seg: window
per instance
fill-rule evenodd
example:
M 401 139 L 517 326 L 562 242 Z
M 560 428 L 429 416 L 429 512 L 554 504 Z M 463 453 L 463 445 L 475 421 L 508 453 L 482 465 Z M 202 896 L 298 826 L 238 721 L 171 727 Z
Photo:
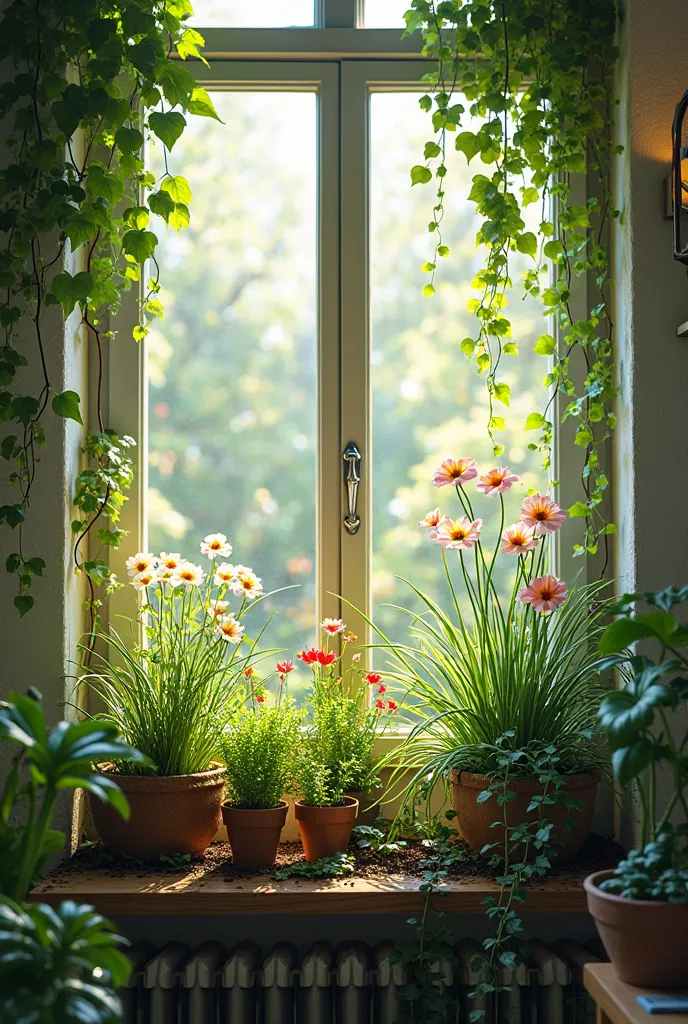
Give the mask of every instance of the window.
M 314 22 L 314 0 L 263 0 L 248 4 L 243 0 L 194 0 L 194 15 L 189 24 L 205 27 L 275 27 L 312 26 Z
M 143 545 L 192 554 L 203 534 L 218 529 L 230 533 L 236 561 L 254 565 L 269 590 L 293 586 L 260 607 L 256 622 L 279 610 L 270 642 L 291 652 L 315 641 L 318 619 L 343 614 L 356 634 L 366 636 L 366 626 L 337 596 L 375 616 L 395 637 L 404 629 L 403 617 L 389 605 L 414 606 L 399 575 L 438 595 L 444 592 L 437 552 L 425 548 L 418 521 L 440 498 L 431 485 L 431 471 L 446 454 L 474 454 L 483 465 L 490 462 L 484 383 L 460 351 L 461 341 L 475 330 L 466 306 L 480 256 L 475 249 L 476 224 L 466 185 L 479 168 L 455 156 L 444 237 L 453 252 L 443 269 L 436 297 L 423 298 L 421 266 L 433 250 L 427 227 L 433 199 L 429 188 L 411 188 L 409 170 L 432 131 L 418 104 L 426 62 L 408 56 L 397 28 L 374 35 L 358 31 L 361 60 L 333 56 L 328 29 L 285 30 L 283 59 L 274 59 L 275 29 L 270 30 L 270 60 L 217 59 L 198 72 L 224 123 L 194 118 L 169 157 L 172 171 L 187 176 L 193 192 L 191 229 L 178 235 L 158 226 L 165 317 L 139 349 L 126 340 L 126 315 L 117 326 L 123 343 L 132 345 L 132 359 L 109 382 L 115 426 L 139 438 L 139 489 L 128 504 L 123 525 Z M 504 460 L 531 487 L 546 480 L 520 426 L 541 398 L 543 361 L 527 355 L 542 327 L 541 306 L 517 292 L 518 312 L 512 313 L 522 353 L 508 371 L 514 391 Z M 347 532 L 344 448 L 352 442 L 361 454 L 357 532 Z M 314 30 L 328 59 L 304 60 Z M 111 599 L 111 615 L 132 598 L 127 591 Z M 575 481 L 577 467 L 560 464 L 561 479 Z M 516 282 L 525 266 L 516 255 L 511 270 Z M 152 149 L 150 167 L 161 174 L 160 153 Z M 249 43 L 254 58 L 258 29 Z

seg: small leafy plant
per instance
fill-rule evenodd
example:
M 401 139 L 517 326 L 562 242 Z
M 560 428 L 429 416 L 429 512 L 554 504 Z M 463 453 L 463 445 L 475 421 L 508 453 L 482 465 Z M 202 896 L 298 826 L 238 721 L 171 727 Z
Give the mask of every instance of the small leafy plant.
M 249 809 L 266 809 L 278 806 L 284 794 L 294 790 L 294 760 L 299 749 L 302 712 L 296 708 L 291 697 L 283 691 L 286 678 L 294 667 L 290 661 L 277 663 L 279 686 L 276 699 L 271 703 L 263 684 L 257 682 L 254 671 L 250 666 L 245 673 L 248 683 L 248 692 L 242 705 L 233 715 L 222 738 L 221 751 L 226 768 L 227 799 L 232 806 Z
M 619 864 L 614 877 L 601 883 L 601 889 L 628 898 L 688 902 L 688 730 L 684 720 L 688 706 L 688 626 L 671 613 L 674 607 L 688 601 L 688 588 L 672 587 L 658 592 L 625 594 L 615 607 L 620 616 L 606 628 L 600 642 L 600 653 L 608 656 L 605 664 L 620 670 L 624 686 L 607 694 L 600 707 L 599 720 L 611 748 L 614 773 L 621 786 L 634 786 L 638 801 L 641 848 L 632 852 Z M 629 648 L 638 641 L 653 642 L 659 651 L 654 659 L 645 654 L 633 654 Z M 667 799 L 660 807 L 659 776 L 662 769 L 672 782 Z M 641 601 L 650 606 L 649 612 L 637 612 L 636 603 Z M 681 824 L 672 825 L 677 815 Z
M 253 641 L 246 641 L 244 619 L 254 605 L 264 598 L 262 582 L 251 569 L 225 561 L 233 551 L 224 534 L 211 534 L 203 540 L 200 551 L 210 559 L 210 571 L 183 559 L 179 553 L 135 554 L 126 561 L 131 582 L 141 596 L 139 616 L 146 640 L 129 644 L 113 629 L 100 636 L 106 651 L 95 655 L 95 669 L 83 675 L 82 680 L 106 706 L 98 720 L 111 722 L 131 744 L 146 754 L 147 763 L 131 765 L 120 759 L 116 765 L 120 772 L 169 776 L 190 774 L 208 769 L 213 758 L 219 755 L 224 727 L 235 705 L 239 681 L 258 656 L 257 645 L 263 632 Z M 138 631 L 138 622 L 131 623 L 134 636 Z M 230 596 L 236 602 L 235 610 L 230 610 Z
M 352 836 L 359 849 L 369 849 L 383 856 L 400 851 L 408 845 L 404 840 L 390 840 L 387 834 L 380 829 L 372 826 L 355 826 L 352 832 Z
M 355 865 L 354 859 L 349 853 L 339 852 L 331 856 L 323 857 L 311 862 L 301 861 L 276 869 L 274 876 L 277 880 L 285 880 L 292 877 L 319 878 L 328 878 L 345 877 L 354 873 Z

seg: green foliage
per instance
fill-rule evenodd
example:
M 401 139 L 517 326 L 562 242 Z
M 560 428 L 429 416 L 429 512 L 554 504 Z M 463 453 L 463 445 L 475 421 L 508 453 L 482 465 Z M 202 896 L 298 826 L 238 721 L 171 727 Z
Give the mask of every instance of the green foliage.
M 628 899 L 675 903 L 688 903 L 688 858 L 684 847 L 681 867 L 677 862 L 678 847 L 672 829 L 666 829 L 653 841 L 648 843 L 641 849 L 631 850 L 626 858 L 619 863 L 612 878 L 607 879 L 599 885 L 602 890 Z
M 184 24 L 193 11 L 189 0 L 128 0 L 104 5 L 97 0 L 10 0 L 0 15 L 0 58 L 12 67 L 0 91 L 0 116 L 11 124 L 0 174 L 0 230 L 5 238 L 0 253 L 0 332 L 0 420 L 16 428 L 0 442 L 1 457 L 13 465 L 8 480 L 20 493 L 0 520 L 18 531 L 18 558 L 6 567 L 18 579 L 16 606 L 21 616 L 32 608 L 33 557 L 24 552 L 24 528 L 44 439 L 44 421 L 47 411 L 82 424 L 79 395 L 71 389 L 57 394 L 47 366 L 46 338 L 56 330 L 48 319 L 51 304 L 73 319 L 74 331 L 81 324 L 94 352 L 99 387 L 95 405 L 98 431 L 84 441 L 88 467 L 78 478 L 76 502 L 82 517 L 74 539 L 74 569 L 88 574 L 91 632 L 95 627 L 98 607 L 94 588 L 110 582 L 95 545 L 89 560 L 81 556 L 81 543 L 88 533 L 104 547 L 118 547 L 122 533 L 114 525 L 132 477 L 131 463 L 123 450 L 132 443 L 105 430 L 101 402 L 103 342 L 116 343 L 116 332 L 105 329 L 105 318 L 117 313 L 124 293 L 141 280 L 141 263 L 154 256 L 158 238 L 147 226 L 157 193 L 167 196 L 163 218 L 178 230 L 189 223 L 190 190 L 166 168 L 162 180 L 156 180 L 144 169 L 143 143 L 156 137 L 170 150 L 186 127 L 185 113 L 216 117 L 210 98 L 178 58 L 200 58 L 201 35 Z M 157 269 L 143 291 L 140 326 L 134 332 L 136 339 L 146 335 L 148 319 L 159 314 Z M 19 394 L 16 373 L 37 351 L 42 378 L 36 394 Z M 92 529 L 101 517 L 110 523 Z
M 92 907 L 64 900 L 56 910 L 45 904 L 33 903 L 23 906 L 3 896 L 0 901 L 0 1024 L 55 1022 L 62 1024 L 114 1024 L 121 1020 L 122 1009 L 117 989 L 125 983 L 130 973 L 130 962 L 121 949 L 128 941 L 115 933 L 114 925 L 94 912 Z
M 328 878 L 345 877 L 354 873 L 355 864 L 354 859 L 350 854 L 340 852 L 330 856 L 324 857 L 312 862 L 300 861 L 277 869 L 273 876 L 279 880 L 285 880 L 292 877 L 319 878 Z
M 584 475 L 586 540 L 577 553 L 593 552 L 608 538 L 600 505 L 608 484 L 600 451 L 614 426 L 612 404 L 616 391 L 613 379 L 612 325 L 607 310 L 611 271 L 603 234 L 610 217 L 617 217 L 610 194 L 610 165 L 615 152 L 612 128 L 616 11 L 615 0 L 578 4 L 565 0 L 533 0 L 529 4 L 500 3 L 493 0 L 412 0 L 406 16 L 407 34 L 421 31 L 425 55 L 435 60 L 436 70 L 425 78 L 433 92 L 420 98 L 421 108 L 429 113 L 436 139 L 425 145 L 426 164 L 412 167 L 411 184 L 436 182 L 436 197 L 429 229 L 435 238 L 435 257 L 444 247 L 442 229 L 448 185 L 447 152 L 452 143 L 469 161 L 479 153 L 487 172 L 474 175 L 470 197 L 483 221 L 475 241 L 485 248 L 485 264 L 473 283 L 480 296 L 469 303 L 479 323 L 472 355 L 486 382 L 490 400 L 488 423 L 492 422 L 494 401 L 504 401 L 499 386 L 511 323 L 503 313 L 515 251 L 528 255 L 533 263 L 523 276 L 524 293 L 538 296 L 557 330 L 537 342 L 536 351 L 554 358 L 544 384 L 565 398 L 564 417 L 580 420 L 575 442 L 585 449 Z M 571 302 L 573 284 L 579 276 L 593 280 L 596 294 L 583 319 L 576 319 Z M 541 414 L 539 446 L 548 468 L 552 443 L 552 394 Z M 547 219 L 540 224 L 539 237 L 525 228 L 524 207 L 539 201 Z M 591 182 L 582 201 L 573 199 L 572 177 Z M 436 257 L 427 263 L 432 281 L 423 288 L 426 295 L 435 294 Z M 575 353 L 580 353 L 585 375 L 580 385 L 574 378 Z M 503 450 L 488 425 L 496 455 Z M 475 131 L 460 130 L 470 117 Z
M 370 826 L 360 825 L 362 826 L 355 826 L 352 832 L 352 836 L 359 849 L 369 849 L 383 856 L 398 852 L 407 845 L 405 841 L 393 841 L 389 840 L 387 834 L 380 829 Z
M 294 787 L 294 759 L 299 748 L 302 713 L 295 708 L 291 698 L 285 694 L 278 703 L 270 704 L 252 698 L 232 716 L 228 729 L 222 737 L 221 752 L 226 768 L 227 798 L 233 806 L 254 809 L 276 807 L 285 793 L 291 792 Z
M 56 801 L 61 791 L 82 788 L 128 817 L 127 801 L 120 789 L 113 783 L 93 771 L 93 761 L 125 758 L 133 763 L 142 761 L 142 754 L 118 738 L 117 728 L 111 723 L 62 721 L 49 731 L 37 691 L 31 691 L 29 696 L 11 693 L 9 702 L 0 701 L 0 740 L 15 744 L 19 749 L 13 759 L 0 796 L 0 892 L 21 902 L 49 858 L 64 849 L 65 836 L 50 828 Z

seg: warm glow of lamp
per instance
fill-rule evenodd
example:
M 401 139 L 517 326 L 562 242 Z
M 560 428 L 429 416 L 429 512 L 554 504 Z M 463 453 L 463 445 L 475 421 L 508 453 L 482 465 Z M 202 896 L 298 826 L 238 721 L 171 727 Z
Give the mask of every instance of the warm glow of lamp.
M 672 171 L 667 190 L 667 198 L 672 197 L 672 212 L 674 229 L 673 236 L 673 255 L 676 260 L 688 265 L 688 245 L 682 238 L 682 210 L 688 210 L 688 148 L 684 132 L 684 123 L 688 109 L 688 90 L 676 107 L 672 128 Z

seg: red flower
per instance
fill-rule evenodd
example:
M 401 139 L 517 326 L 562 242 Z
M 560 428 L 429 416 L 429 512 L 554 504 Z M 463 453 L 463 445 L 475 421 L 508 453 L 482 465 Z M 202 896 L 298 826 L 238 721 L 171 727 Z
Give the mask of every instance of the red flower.
M 262 703 L 265 699 L 264 695 L 260 694 L 257 694 L 255 699 L 258 703 Z
M 318 651 L 316 656 L 318 663 L 322 666 L 326 666 L 332 664 L 336 658 L 336 654 L 333 652 Z
M 382 679 L 381 674 L 374 672 L 368 672 L 365 678 L 367 682 L 372 685 L 376 685 L 380 683 Z
M 378 689 L 377 691 L 378 695 L 382 695 L 383 694 L 387 691 L 387 687 L 386 686 L 381 684 Z
M 318 660 L 318 655 L 322 653 L 313 648 L 309 650 L 300 652 L 296 657 L 301 660 L 306 664 L 312 664 Z
M 247 667 L 249 668 L 245 669 L 244 674 L 246 678 L 250 678 L 252 677 L 254 673 L 254 669 L 251 667 Z
M 294 670 L 294 666 L 292 662 L 287 660 L 283 662 L 278 662 L 276 666 L 278 672 L 282 678 Z
M 385 706 L 384 702 L 380 699 L 377 699 L 375 703 L 375 707 L 379 710 L 384 710 Z
M 390 699 L 388 703 L 388 709 L 391 711 L 395 711 L 399 708 L 395 701 Z

